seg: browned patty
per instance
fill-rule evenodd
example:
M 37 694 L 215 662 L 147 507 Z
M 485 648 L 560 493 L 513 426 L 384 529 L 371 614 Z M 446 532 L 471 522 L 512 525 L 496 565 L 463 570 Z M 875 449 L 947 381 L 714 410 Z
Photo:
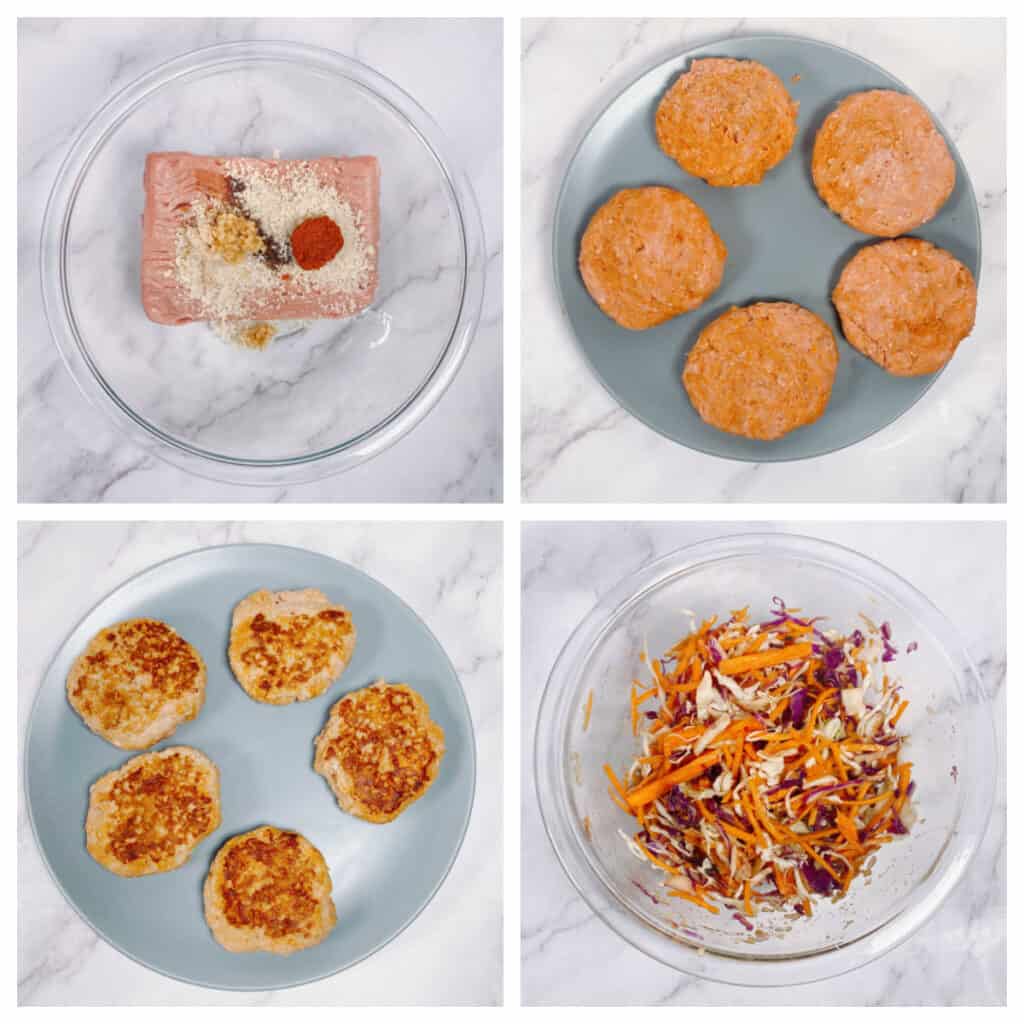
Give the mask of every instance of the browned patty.
M 420 694 L 404 684 L 378 683 L 346 695 L 333 706 L 327 723 L 316 739 L 314 768 L 326 779 L 343 810 L 371 822 L 382 823 L 393 820 L 409 805 L 423 796 L 436 779 L 445 750 L 443 729 L 430 719 L 430 708 Z
M 865 246 L 847 263 L 831 296 L 840 317 L 844 334 L 850 344 L 894 375 L 909 376 L 929 374 L 940 370 L 952 357 L 959 343 L 972 332 L 976 310 L 976 286 L 970 270 L 946 251 L 924 240 L 906 237 Z
M 197 845 L 219 826 L 220 820 L 220 789 L 218 768 L 202 753 L 190 747 L 178 746 L 134 756 L 119 768 L 104 775 L 92 785 L 86 824 L 87 850 L 98 863 L 118 875 L 133 877 L 174 870 L 186 862 Z
M 320 851 L 301 834 L 269 826 L 263 826 L 225 841 L 215 857 L 204 885 L 204 906 L 206 919 L 216 940 L 230 952 L 264 951 L 284 955 L 319 944 L 336 925 L 336 912 L 332 898 L 332 882 L 327 865 Z
M 312 699 L 324 693 L 343 671 L 352 657 L 356 640 L 356 630 L 348 610 L 332 603 L 321 591 L 310 588 L 304 590 L 273 592 L 262 590 L 249 595 L 236 606 L 233 614 L 229 648 L 230 665 L 239 683 L 254 700 L 271 704 L 284 704 Z
M 924 107 L 914 97 L 888 90 L 872 90 L 847 96 L 825 120 L 815 140 L 812 161 L 813 180 L 822 200 L 850 226 L 867 234 L 893 238 L 917 227 L 934 217 L 953 192 L 956 175 L 955 164 L 942 137 Z
M 118 623 L 100 630 L 71 668 L 66 685 L 69 702 L 90 729 L 111 743 L 123 749 L 145 749 L 174 732 L 178 725 L 196 717 L 205 699 L 206 669 L 198 652 L 170 626 L 158 620 L 139 618 Z
M 741 308 L 733 308 L 705 327 L 688 356 L 682 379 L 686 391 L 702 419 L 721 430 L 758 440 L 775 440 L 797 428 L 817 420 L 827 407 L 838 362 L 837 346 L 827 325 L 811 311 L 790 302 L 764 302 Z
M 715 291 L 721 282 L 728 251 L 700 207 L 680 192 L 665 187 L 646 187 L 619 191 L 593 215 L 582 238 L 579 259 L 580 272 L 588 292 L 603 312 L 623 327 L 634 330 L 652 327 L 700 305 Z
M 756 61 L 722 58 L 695 59 L 665 94 L 658 107 L 654 121 L 659 146 L 685 170 L 715 186 L 755 185 L 788 154 L 796 137 L 798 104 L 793 101 L 777 74 Z

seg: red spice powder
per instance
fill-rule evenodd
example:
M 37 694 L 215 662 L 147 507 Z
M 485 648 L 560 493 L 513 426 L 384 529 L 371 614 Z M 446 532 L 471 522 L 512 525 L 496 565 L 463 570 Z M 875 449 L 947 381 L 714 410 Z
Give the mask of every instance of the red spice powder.
M 344 245 L 344 238 L 338 225 L 329 217 L 322 216 L 302 222 L 292 233 L 291 238 L 292 253 L 296 263 L 304 270 L 315 270 L 325 265 L 337 255 Z

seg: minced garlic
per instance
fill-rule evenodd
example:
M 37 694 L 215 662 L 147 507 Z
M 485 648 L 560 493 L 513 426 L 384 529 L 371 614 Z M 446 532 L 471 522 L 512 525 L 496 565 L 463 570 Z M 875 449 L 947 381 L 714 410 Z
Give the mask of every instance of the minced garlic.
M 211 246 L 228 264 L 238 264 L 248 255 L 263 252 L 265 245 L 257 226 L 252 220 L 226 209 L 217 214 L 211 230 Z
M 216 333 L 225 340 L 245 347 L 258 350 L 265 348 L 278 333 L 278 326 L 274 323 L 258 321 L 215 321 L 212 325 Z
M 248 347 L 261 349 L 270 342 L 276 333 L 276 327 L 270 323 L 257 323 L 242 331 L 240 337 L 241 343 Z

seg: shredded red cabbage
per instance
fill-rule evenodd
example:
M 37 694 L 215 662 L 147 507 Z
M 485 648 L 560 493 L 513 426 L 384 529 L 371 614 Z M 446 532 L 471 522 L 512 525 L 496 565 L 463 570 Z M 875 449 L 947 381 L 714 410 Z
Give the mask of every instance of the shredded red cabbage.
M 792 723 L 798 728 L 803 726 L 807 708 L 807 695 L 806 690 L 800 689 L 791 695 L 789 701 L 789 713 Z
M 734 827 L 738 827 L 740 823 L 737 817 L 733 813 L 716 801 L 712 805 L 712 812 L 721 819 Z
M 801 786 L 802 782 L 797 779 L 793 779 L 779 785 L 769 788 L 764 791 L 764 795 L 767 796 L 772 795 L 783 790 Z
M 686 797 L 678 787 L 673 787 L 666 796 L 664 802 L 667 809 L 682 826 L 688 827 L 696 824 L 700 818 L 699 810 L 693 802 Z
M 847 781 L 816 788 L 807 791 L 805 797 L 808 803 L 813 799 L 819 796 L 835 791 L 844 789 L 856 785 L 856 782 Z
M 708 644 L 708 649 L 713 663 L 717 666 L 724 659 L 724 652 L 722 652 L 715 639 L 711 638 Z
M 812 890 L 821 895 L 829 895 L 835 886 L 835 881 L 829 873 L 808 859 L 801 866 L 801 871 L 808 885 Z
M 633 884 L 650 899 L 653 903 L 657 905 L 659 904 L 659 900 L 654 897 L 642 884 L 634 880 L 633 879 Z

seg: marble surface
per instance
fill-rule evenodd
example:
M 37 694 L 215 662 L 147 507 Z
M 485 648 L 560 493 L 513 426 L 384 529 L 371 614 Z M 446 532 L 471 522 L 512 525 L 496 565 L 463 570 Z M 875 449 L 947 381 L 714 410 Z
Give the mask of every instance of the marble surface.
M 854 20 L 596 19 L 583 21 L 526 19 L 522 29 L 522 421 L 522 491 L 533 501 L 742 501 L 781 500 L 1001 502 L 1006 500 L 1006 85 L 1005 24 L 1000 20 Z M 553 213 L 561 180 L 575 147 L 603 108 L 642 71 L 690 47 L 721 38 L 762 33 L 798 34 L 844 46 L 883 66 L 917 92 L 939 116 L 956 143 L 970 173 L 979 203 L 983 234 L 983 256 L 977 325 L 951 368 L 916 407 L 875 436 L 842 452 L 798 463 L 751 465 L 700 455 L 659 436 L 618 406 L 590 371 L 560 309 L 550 259 Z
M 497 524 L 237 524 L 215 523 L 22 524 L 19 533 L 19 607 L 20 619 L 18 733 L 21 747 L 36 688 L 64 635 L 101 597 L 129 577 L 156 562 L 197 547 L 234 542 L 260 541 L 305 547 L 345 560 L 391 588 L 425 621 L 453 661 L 469 702 L 479 751 L 502 749 L 501 525 Z M 480 757 L 473 815 L 460 855 L 438 894 L 406 931 L 367 960 L 334 977 L 290 990 L 260 993 L 219 992 L 176 982 L 138 965 L 99 939 L 65 902 L 40 859 L 25 812 L 22 787 L 18 786 L 19 1003 L 25 1005 L 262 1005 L 497 1004 L 501 998 L 501 857 L 495 855 L 494 838 L 501 830 L 501 758 Z
M 19 22 L 19 494 L 22 501 L 500 501 L 501 424 L 502 192 L 502 23 L 500 19 L 169 20 L 30 19 Z M 318 45 L 353 57 L 392 79 L 431 114 L 449 139 L 451 154 L 472 182 L 481 209 L 486 239 L 486 287 L 480 329 L 452 386 L 415 430 L 386 452 L 351 471 L 315 483 L 253 488 L 207 481 L 170 466 L 127 440 L 82 395 L 62 363 L 43 316 L 38 271 L 39 234 L 44 205 L 63 156 L 84 122 L 107 97 L 166 59 L 216 42 L 275 39 Z M 106 232 L 93 216 L 71 240 L 76 295 L 107 295 L 106 302 L 80 302 L 79 322 L 96 343 L 104 372 L 144 413 L 178 434 L 229 452 L 240 437 L 263 453 L 284 442 L 282 422 L 295 423 L 288 452 L 305 450 L 310 441 L 348 437 L 373 421 L 368 396 L 411 392 L 433 359 L 428 342 L 432 298 L 453 302 L 454 273 L 427 264 L 432 259 L 448 265 L 454 248 L 441 242 L 446 214 L 416 192 L 430 184 L 421 155 L 395 137 L 373 136 L 376 114 L 365 108 L 365 131 L 358 127 L 358 100 L 349 93 L 343 102 L 354 124 L 331 125 L 301 106 L 287 122 L 275 117 L 275 103 L 306 94 L 282 74 L 280 82 L 251 79 L 231 103 L 206 88 L 184 93 L 183 103 L 213 133 L 238 122 L 251 152 L 279 138 L 358 147 L 361 138 L 393 157 L 387 186 L 408 200 L 384 204 L 383 241 L 398 228 L 406 246 L 382 272 L 381 293 L 390 305 L 407 305 L 409 316 L 392 316 L 391 325 L 420 323 L 407 339 L 391 337 L 389 352 L 408 346 L 406 357 L 380 357 L 373 323 L 361 321 L 313 369 L 337 366 L 341 373 L 311 373 L 301 344 L 282 342 L 267 352 L 226 360 L 227 347 L 194 328 L 179 328 L 179 345 L 149 360 L 139 332 L 155 330 L 138 312 L 138 324 L 127 314 L 112 324 L 110 306 L 135 309 L 135 271 L 103 277 L 90 268 L 116 265 L 119 252 L 137 247 L 135 215 Z M 79 199 L 83 211 L 104 209 L 123 182 L 118 152 L 194 146 L 170 100 L 157 98 L 152 118 L 127 121 L 112 152 L 99 158 Z M 176 396 L 166 381 L 179 380 L 192 367 L 192 384 Z M 50 73 L 55 61 L 76 80 L 74 90 Z M 294 405 L 277 412 L 284 401 L 298 402 L 305 411 L 294 417 Z M 284 398 L 274 383 L 289 381 Z
M 1001 768 L 992 819 L 984 841 L 963 882 L 922 931 L 890 955 L 837 979 L 786 989 L 751 989 L 701 981 L 668 968 L 635 950 L 596 917 L 565 877 L 545 834 L 534 795 L 531 749 L 524 750 L 522 762 L 522 990 L 524 1004 L 624 1005 L 637 1002 L 674 1005 L 1000 1005 L 1006 1001 L 1006 856 L 1005 709 L 1006 646 L 1005 527 L 999 523 L 828 524 L 826 523 L 658 524 L 526 523 L 522 543 L 523 601 L 522 736 L 532 737 L 541 691 L 561 646 L 603 592 L 651 559 L 688 544 L 736 532 L 775 530 L 803 533 L 846 545 L 882 562 L 917 586 L 958 626 L 993 700 Z

